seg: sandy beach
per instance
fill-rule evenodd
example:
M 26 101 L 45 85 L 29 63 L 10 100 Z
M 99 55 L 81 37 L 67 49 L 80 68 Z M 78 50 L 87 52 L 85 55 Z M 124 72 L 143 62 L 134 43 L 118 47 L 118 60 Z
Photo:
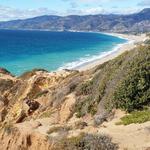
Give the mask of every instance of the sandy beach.
M 146 34 L 136 35 L 125 34 L 111 33 L 104 33 L 102 34 L 106 34 L 119 37 L 125 39 L 129 40 L 125 43 L 123 44 L 120 44 L 111 51 L 101 58 L 91 62 L 85 64 L 74 69 L 80 70 L 78 71 L 83 71 L 88 70 L 96 66 L 112 59 L 118 56 L 124 52 L 127 51 L 132 50 L 137 44 L 146 40 L 147 39 Z

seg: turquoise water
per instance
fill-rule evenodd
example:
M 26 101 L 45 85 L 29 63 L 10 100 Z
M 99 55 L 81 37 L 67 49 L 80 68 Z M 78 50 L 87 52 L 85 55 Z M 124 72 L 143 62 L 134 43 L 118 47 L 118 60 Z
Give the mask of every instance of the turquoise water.
M 107 35 L 96 33 L 71 32 L 59 32 L 37 31 L 30 31 L 0 30 L 0 67 L 6 68 L 14 74 L 19 75 L 26 71 L 31 70 L 35 68 L 41 68 L 45 69 L 49 71 L 53 71 L 62 68 L 67 68 L 71 69 L 77 67 L 95 59 L 98 59 L 100 56 L 109 51 L 119 44 L 126 42 L 126 40 L 119 38 Z

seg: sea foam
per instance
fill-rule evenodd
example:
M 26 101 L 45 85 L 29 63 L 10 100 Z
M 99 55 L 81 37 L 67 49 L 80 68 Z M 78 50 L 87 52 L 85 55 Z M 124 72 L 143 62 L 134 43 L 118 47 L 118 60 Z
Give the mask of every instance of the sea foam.
M 118 44 L 109 51 L 100 52 L 98 55 L 92 55 L 88 54 L 84 56 L 86 57 L 83 57 L 79 58 L 79 60 L 67 63 L 62 66 L 58 68 L 58 70 L 69 69 L 71 70 L 78 69 L 89 64 L 101 59 L 106 57 L 112 54 L 117 52 L 122 46 L 133 42 L 133 41 L 125 39 L 126 38 L 121 38 L 127 40 L 125 43 L 119 44 Z

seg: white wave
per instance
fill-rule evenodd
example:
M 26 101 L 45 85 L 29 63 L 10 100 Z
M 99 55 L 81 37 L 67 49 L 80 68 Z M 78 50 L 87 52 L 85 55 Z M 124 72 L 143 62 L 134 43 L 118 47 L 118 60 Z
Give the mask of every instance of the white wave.
M 59 70 L 68 69 L 72 70 L 73 69 L 77 69 L 83 66 L 98 60 L 107 56 L 113 53 L 114 53 L 120 49 L 123 45 L 128 44 L 134 41 L 129 41 L 128 39 L 128 41 L 122 44 L 119 44 L 116 46 L 110 51 L 104 52 L 99 53 L 101 54 L 91 56 L 88 54 L 84 57 L 83 57 L 76 61 L 64 64 L 64 65 L 57 69 Z

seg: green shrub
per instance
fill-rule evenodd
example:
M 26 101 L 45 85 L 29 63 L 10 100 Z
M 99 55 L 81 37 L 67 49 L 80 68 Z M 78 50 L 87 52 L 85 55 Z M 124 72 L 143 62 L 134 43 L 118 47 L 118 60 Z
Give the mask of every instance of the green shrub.
M 77 88 L 76 94 L 79 95 L 88 95 L 92 93 L 92 86 L 93 82 L 91 80 L 89 81 L 85 81 L 87 82 L 83 83 L 78 87 Z
M 83 133 L 76 137 L 66 138 L 65 138 L 57 143 L 56 144 L 54 147 L 54 150 L 114 150 L 118 149 L 118 146 L 115 144 L 111 142 L 111 138 L 107 136 L 103 135 L 100 135 L 86 134 Z
M 101 65 L 97 67 L 94 71 L 93 78 L 89 81 L 85 82 L 79 86 L 76 90 L 77 95 L 76 95 L 78 99 L 75 108 L 75 112 L 77 112 L 77 117 L 81 117 L 89 113 L 94 116 L 97 112 L 101 113 L 101 111 L 108 113 L 114 108 L 118 108 L 130 112 L 138 109 L 142 109 L 146 105 L 150 104 L 150 46 L 145 46 L 139 46 L 132 50 L 133 51 L 128 51 L 101 66 Z
M 93 97 L 89 96 L 85 98 L 82 98 L 84 99 L 80 101 L 79 99 L 75 106 L 76 117 L 77 116 L 79 118 L 84 116 L 88 113 L 92 114 L 90 115 L 95 115 L 97 111 L 97 105 L 98 105 L 93 99 Z
M 116 123 L 118 125 L 122 125 L 120 124 L 127 125 L 134 123 L 143 123 L 149 121 L 150 121 L 150 110 L 145 110 L 143 111 L 138 111 L 132 112 L 132 113 L 121 118 L 121 121 Z
M 75 105 L 76 118 L 77 117 L 79 118 L 85 116 L 87 112 L 87 106 L 86 105 L 88 104 L 86 99 L 80 102 L 77 102 Z
M 142 108 L 143 106 L 148 104 L 149 102 L 150 104 L 150 49 L 147 50 L 143 49 L 141 53 L 141 56 L 136 57 L 133 62 L 129 62 L 129 66 L 128 73 L 125 78 L 124 77 L 118 85 L 114 93 L 113 99 L 117 108 L 120 108 L 125 110 L 129 112 L 133 111 L 133 110 Z

